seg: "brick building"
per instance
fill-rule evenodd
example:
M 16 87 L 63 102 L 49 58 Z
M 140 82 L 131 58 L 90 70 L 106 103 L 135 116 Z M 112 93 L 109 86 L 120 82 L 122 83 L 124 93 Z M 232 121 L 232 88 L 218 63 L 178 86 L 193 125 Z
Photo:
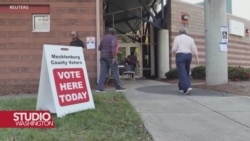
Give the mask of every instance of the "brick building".
M 204 17 L 204 11 L 203 6 L 195 5 L 175 0 L 171 1 L 171 16 L 170 41 L 171 43 L 176 35 L 178 34 L 178 30 L 181 25 L 182 27 L 183 21 L 182 23 L 181 17 L 183 13 L 190 15 L 187 26 L 189 34 L 194 38 L 199 51 L 200 61 L 201 65 L 205 65 L 205 40 Z M 250 39 L 248 31 L 250 27 L 250 21 L 245 19 L 234 16 L 230 14 L 227 14 L 227 26 L 229 27 L 229 31 L 230 35 L 229 34 L 228 49 L 228 66 L 238 66 L 250 68 L 250 61 L 249 63 L 250 57 L 250 47 L 249 49 Z M 235 28 L 230 24 L 233 20 L 242 26 L 240 26 L 235 27 L 240 29 L 241 34 L 236 34 L 231 31 Z M 175 60 L 174 56 L 171 57 L 171 61 L 170 63 L 172 68 L 176 67 L 175 66 Z M 196 66 L 192 63 L 192 67 Z M 170 46 L 171 49 L 171 44 Z
M 41 65 L 43 44 L 68 45 L 71 40 L 69 35 L 72 30 L 77 30 L 80 34 L 80 39 L 86 42 L 86 36 L 94 36 L 98 42 L 99 37 L 103 32 L 103 28 L 102 16 L 97 21 L 97 17 L 102 14 L 102 0 L 76 0 L 72 1 L 64 0 L 35 0 L 37 1 L 24 0 L 20 1 L 16 0 L 0 0 L 0 67 L 0 85 L 5 86 L 18 85 L 23 86 L 28 85 L 37 88 L 39 84 L 40 71 Z M 97 53 L 96 49 L 84 49 L 84 53 L 89 77 L 91 84 L 95 84 L 97 73 Z M 39 20 L 45 20 L 39 25 Z M 100 7 L 96 8 L 99 4 Z M 100 27 L 100 30 L 96 29 Z

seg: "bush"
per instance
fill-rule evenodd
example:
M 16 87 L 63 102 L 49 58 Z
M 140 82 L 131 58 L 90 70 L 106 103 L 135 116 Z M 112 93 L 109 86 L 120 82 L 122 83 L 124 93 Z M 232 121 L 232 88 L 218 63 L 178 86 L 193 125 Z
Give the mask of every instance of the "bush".
M 173 69 L 169 71 L 165 74 L 166 79 L 177 79 L 178 78 L 178 74 L 177 69 Z
M 250 73 L 250 68 L 245 68 L 246 72 Z
M 240 81 L 249 80 L 250 78 L 250 68 L 236 67 L 229 66 L 228 69 L 228 79 L 232 81 Z M 193 79 L 198 79 L 205 80 L 206 78 L 206 67 L 204 66 L 196 66 L 198 67 L 194 67 L 191 71 L 191 75 Z M 178 78 L 178 74 L 177 69 L 173 69 L 171 70 L 165 74 L 166 78 L 169 79 L 176 79 Z
M 247 69 L 244 68 L 239 66 L 240 67 L 235 67 L 228 69 L 228 78 L 233 81 L 236 81 L 249 80 L 249 71 L 248 73 Z
M 230 66 L 228 66 L 228 74 L 235 68 L 231 66 Z
M 194 67 L 191 72 L 191 75 L 193 79 L 198 79 L 205 80 L 206 76 L 206 70 L 205 66 L 196 66 L 198 67 Z

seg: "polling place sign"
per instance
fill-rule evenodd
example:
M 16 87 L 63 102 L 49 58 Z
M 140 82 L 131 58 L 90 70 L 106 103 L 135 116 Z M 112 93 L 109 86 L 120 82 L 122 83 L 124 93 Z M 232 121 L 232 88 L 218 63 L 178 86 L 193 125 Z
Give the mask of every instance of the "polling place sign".
M 52 113 L 56 113 L 58 117 L 62 117 L 67 114 L 76 112 L 88 109 L 94 109 L 95 107 L 93 100 L 92 93 L 90 87 L 87 71 L 85 62 L 82 48 L 78 47 L 67 46 L 51 45 L 44 45 L 40 78 L 37 103 L 36 110 L 48 110 Z

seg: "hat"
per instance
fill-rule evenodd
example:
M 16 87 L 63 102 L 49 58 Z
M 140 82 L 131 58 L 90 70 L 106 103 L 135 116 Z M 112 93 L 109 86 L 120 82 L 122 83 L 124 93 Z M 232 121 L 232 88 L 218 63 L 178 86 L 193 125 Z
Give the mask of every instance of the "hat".
M 112 28 L 110 28 L 109 27 L 108 32 L 112 33 L 116 32 L 116 29 Z

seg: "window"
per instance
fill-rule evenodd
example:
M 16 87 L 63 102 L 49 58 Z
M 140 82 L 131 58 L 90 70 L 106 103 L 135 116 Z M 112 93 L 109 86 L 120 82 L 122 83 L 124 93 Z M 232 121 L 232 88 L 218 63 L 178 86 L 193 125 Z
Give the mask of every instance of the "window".
M 50 32 L 50 15 L 48 14 L 33 14 L 32 18 L 33 24 L 33 32 Z

